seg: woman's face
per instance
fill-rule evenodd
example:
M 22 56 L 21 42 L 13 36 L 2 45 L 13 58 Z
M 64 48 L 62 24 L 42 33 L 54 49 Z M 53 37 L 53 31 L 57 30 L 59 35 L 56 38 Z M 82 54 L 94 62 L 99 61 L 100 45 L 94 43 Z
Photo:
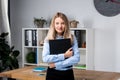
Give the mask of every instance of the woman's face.
M 64 20 L 59 17 L 55 19 L 55 29 L 58 35 L 62 35 L 63 31 L 64 33 L 65 28 L 65 24 Z

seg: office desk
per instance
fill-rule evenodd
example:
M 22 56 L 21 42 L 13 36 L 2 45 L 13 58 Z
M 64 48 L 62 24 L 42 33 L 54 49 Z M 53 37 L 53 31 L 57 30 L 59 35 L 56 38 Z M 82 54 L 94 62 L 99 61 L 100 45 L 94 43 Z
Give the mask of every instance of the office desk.
M 13 70 L 0 73 L 0 77 L 5 77 L 18 79 L 23 80 L 45 80 L 45 75 L 41 76 L 38 75 L 41 74 L 46 74 L 46 72 L 33 72 L 32 69 L 36 66 L 28 66 L 26 67 Z
M 75 80 L 120 80 L 120 73 L 112 72 L 97 71 L 87 70 L 74 69 Z M 14 70 L 4 72 L 0 73 L 0 77 L 6 77 L 18 79 L 23 80 L 45 80 L 45 78 L 46 72 L 33 72 L 32 69 L 36 66 L 29 66 L 27 67 L 26 67 Z M 43 75 L 40 75 L 41 74 Z

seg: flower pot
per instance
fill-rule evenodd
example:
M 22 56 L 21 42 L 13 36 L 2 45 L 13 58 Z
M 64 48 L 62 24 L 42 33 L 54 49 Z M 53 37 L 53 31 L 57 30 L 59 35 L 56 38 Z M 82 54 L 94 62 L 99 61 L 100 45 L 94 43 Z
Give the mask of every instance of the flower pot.
M 78 21 L 74 20 L 72 21 L 70 21 L 70 27 L 72 28 L 76 28 L 78 23 L 80 23 Z

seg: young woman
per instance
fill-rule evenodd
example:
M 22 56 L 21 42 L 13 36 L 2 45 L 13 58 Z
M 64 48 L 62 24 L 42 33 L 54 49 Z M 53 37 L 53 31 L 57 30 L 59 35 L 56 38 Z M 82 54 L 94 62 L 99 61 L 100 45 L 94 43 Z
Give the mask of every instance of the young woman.
M 73 70 L 71 65 L 73 65 L 79 62 L 80 58 L 80 53 L 78 47 L 77 41 L 75 37 L 75 36 L 70 33 L 69 24 L 69 22 L 65 14 L 58 12 L 53 18 L 51 22 L 50 28 L 48 33 L 44 41 L 43 51 L 42 55 L 43 61 L 44 62 L 48 63 L 49 66 L 47 70 L 46 80 L 74 80 L 74 75 Z M 65 38 L 70 38 L 72 47 L 68 49 L 65 53 L 54 55 L 50 55 L 50 53 L 49 40 L 62 39 L 67 39 Z

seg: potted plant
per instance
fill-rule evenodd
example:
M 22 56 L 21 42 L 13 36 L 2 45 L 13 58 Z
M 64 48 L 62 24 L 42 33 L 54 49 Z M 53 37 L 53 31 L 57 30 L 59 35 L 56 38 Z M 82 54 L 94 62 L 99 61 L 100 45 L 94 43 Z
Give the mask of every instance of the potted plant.
M 2 72 L 6 70 L 12 70 L 18 68 L 19 68 L 18 58 L 17 60 L 17 58 L 20 53 L 18 50 L 14 50 L 14 46 L 10 47 L 10 46 L 6 40 L 6 38 L 8 34 L 9 33 L 1 33 L 0 36 L 0 72 Z
M 79 23 L 79 21 L 73 20 L 71 21 L 70 22 L 70 27 L 72 28 L 76 28 L 78 23 Z
M 45 19 L 44 20 L 42 16 L 39 20 L 39 18 L 34 18 L 34 25 L 38 27 L 39 28 L 43 28 L 44 24 L 47 24 L 47 21 Z
M 26 61 L 29 63 L 35 63 L 36 62 L 36 58 L 34 57 L 36 57 L 35 52 L 31 51 L 32 52 L 28 52 L 26 56 Z

